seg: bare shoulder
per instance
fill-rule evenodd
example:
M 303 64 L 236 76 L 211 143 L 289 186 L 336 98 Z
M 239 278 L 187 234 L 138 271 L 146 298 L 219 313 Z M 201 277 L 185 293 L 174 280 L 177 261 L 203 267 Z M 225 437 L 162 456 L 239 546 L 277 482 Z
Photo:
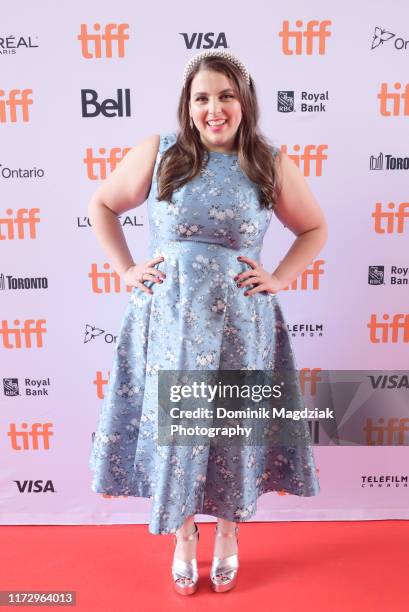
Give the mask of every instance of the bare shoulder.
M 302 233 L 315 228 L 325 223 L 324 215 L 302 172 L 296 164 L 287 154 L 280 150 L 275 157 L 275 166 L 281 187 L 280 193 L 278 197 L 275 209 L 275 214 L 279 220 L 295 234 L 298 235 Z
M 121 161 L 104 181 L 100 185 L 93 197 L 100 200 L 114 212 L 119 215 L 143 203 L 146 199 L 149 193 L 152 181 L 154 168 L 159 148 L 160 140 L 160 134 L 155 134 L 146 138 L 131 148 Z

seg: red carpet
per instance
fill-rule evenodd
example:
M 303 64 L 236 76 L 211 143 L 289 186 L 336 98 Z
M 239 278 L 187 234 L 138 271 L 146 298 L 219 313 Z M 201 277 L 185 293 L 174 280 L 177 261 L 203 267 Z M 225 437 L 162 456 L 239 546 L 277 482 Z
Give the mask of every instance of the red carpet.
M 173 592 L 170 571 L 174 537 L 170 536 L 152 536 L 145 525 L 92 526 L 1 526 L 0 573 L 0 590 L 71 590 L 77 592 L 77 605 L 64 608 L 89 612 L 113 612 L 171 610 L 208 610 L 209 605 L 218 610 L 239 612 L 240 610 L 285 612 L 312 611 L 406 612 L 409 608 L 407 585 L 409 539 L 409 521 L 398 521 L 249 523 L 240 525 L 239 541 L 241 565 L 237 587 L 229 593 L 217 594 L 211 591 L 207 581 L 212 549 L 214 524 L 199 524 L 201 532 L 198 559 L 201 580 L 198 593 L 190 597 L 182 597 Z M 17 606 L 21 610 L 33 610 L 33 606 Z M 34 609 L 52 609 L 46 606 Z

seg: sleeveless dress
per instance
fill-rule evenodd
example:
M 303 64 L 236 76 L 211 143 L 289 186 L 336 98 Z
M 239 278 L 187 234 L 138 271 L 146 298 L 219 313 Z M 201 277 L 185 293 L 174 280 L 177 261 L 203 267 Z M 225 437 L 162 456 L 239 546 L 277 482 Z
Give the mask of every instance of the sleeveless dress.
M 267 292 L 244 296 L 245 288 L 238 288 L 233 277 L 249 268 L 248 264 L 237 261 L 237 255 L 244 255 L 259 261 L 264 236 L 273 212 L 260 206 L 257 187 L 240 168 L 236 153 L 209 152 L 209 158 L 198 176 L 173 193 L 171 201 L 156 201 L 157 185 L 156 171 L 163 152 L 177 141 L 175 132 L 160 135 L 160 144 L 147 203 L 149 223 L 149 258 L 162 256 L 166 259 L 155 266 L 167 274 L 163 283 L 145 282 L 153 291 L 152 295 L 133 287 L 120 327 L 108 384 L 93 442 L 89 465 L 93 473 L 91 488 L 95 493 L 152 498 L 149 531 L 154 534 L 174 533 L 191 514 L 207 514 L 237 522 L 249 520 L 256 513 L 258 496 L 270 491 L 281 491 L 300 496 L 315 496 L 320 490 L 307 422 L 299 421 L 304 430 L 304 442 L 279 448 L 267 445 L 235 447 L 201 446 L 162 446 L 156 444 L 158 412 L 158 370 L 276 370 L 296 366 L 285 321 L 277 297 Z M 273 157 L 279 151 L 272 147 Z

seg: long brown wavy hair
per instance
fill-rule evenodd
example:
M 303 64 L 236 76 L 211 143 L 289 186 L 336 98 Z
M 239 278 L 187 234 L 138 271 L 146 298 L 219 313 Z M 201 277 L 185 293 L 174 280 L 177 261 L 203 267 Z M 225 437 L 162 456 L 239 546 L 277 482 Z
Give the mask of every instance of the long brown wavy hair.
M 250 85 L 248 85 L 239 69 L 231 62 L 221 57 L 205 57 L 197 64 L 189 75 L 180 95 L 177 115 L 180 126 L 176 142 L 163 153 L 157 171 L 158 193 L 157 201 L 171 201 L 173 191 L 180 188 L 199 174 L 203 166 L 208 160 L 208 153 L 201 141 L 199 132 L 195 126 L 190 127 L 189 103 L 192 79 L 202 69 L 209 69 L 226 75 L 232 84 L 241 106 L 242 119 L 236 134 L 235 144 L 240 167 L 250 180 L 258 185 L 260 205 L 273 210 L 281 187 L 279 181 L 272 153 L 272 146 L 260 132 L 258 127 L 259 109 L 254 82 L 250 76 Z M 280 152 L 276 157 L 280 159 Z

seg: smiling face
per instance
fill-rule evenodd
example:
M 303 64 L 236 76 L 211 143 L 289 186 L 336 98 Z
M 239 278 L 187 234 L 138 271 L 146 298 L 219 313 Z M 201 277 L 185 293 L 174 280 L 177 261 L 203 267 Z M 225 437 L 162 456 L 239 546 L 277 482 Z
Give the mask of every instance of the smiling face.
M 241 106 L 233 83 L 225 74 L 206 69 L 198 72 L 192 79 L 189 106 L 190 115 L 196 128 L 199 132 L 202 143 L 209 151 L 224 152 L 233 152 L 236 133 L 242 118 Z M 214 124 L 219 120 L 223 120 L 220 126 Z

